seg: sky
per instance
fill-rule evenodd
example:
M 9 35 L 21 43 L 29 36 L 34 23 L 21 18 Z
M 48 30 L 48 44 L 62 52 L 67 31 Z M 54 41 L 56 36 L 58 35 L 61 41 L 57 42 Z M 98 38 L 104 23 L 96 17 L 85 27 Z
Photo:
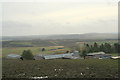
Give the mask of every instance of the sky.
M 75 34 L 94 33 L 117 33 L 118 31 L 118 4 L 116 0 L 104 0 L 98 1 L 92 0 L 92 2 L 85 0 L 86 1 L 81 0 L 80 2 L 74 2 L 76 1 L 71 2 L 65 1 L 67 2 L 54 2 L 56 1 L 50 2 L 36 2 L 38 1 L 32 2 L 8 2 L 2 3 L 2 12 L 1 10 L 2 18 L 2 30 L 3 36 L 17 36 L 36 35 L 44 35 L 63 34 Z

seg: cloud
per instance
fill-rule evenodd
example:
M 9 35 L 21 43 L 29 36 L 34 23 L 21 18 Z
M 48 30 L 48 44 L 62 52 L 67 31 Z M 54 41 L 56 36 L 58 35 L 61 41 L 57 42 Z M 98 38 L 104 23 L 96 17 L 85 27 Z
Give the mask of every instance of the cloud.
M 46 3 L 28 4 L 24 4 L 21 3 L 17 4 L 4 5 L 4 7 L 3 14 L 4 12 L 3 19 L 4 17 L 3 21 L 5 22 L 3 27 L 4 29 L 4 35 L 24 35 L 41 34 L 39 35 L 48 34 L 59 34 L 64 33 L 62 34 L 75 33 L 81 33 L 100 32 L 116 32 L 117 30 L 117 20 L 118 14 L 117 9 L 117 5 L 96 4 L 87 4 L 73 3 L 75 4 L 69 3 L 56 3 L 58 4 L 52 3 Z M 22 31 L 19 33 L 17 32 Z
M 83 7 L 79 6 L 78 6 L 71 8 L 64 9 L 60 10 L 56 10 L 51 12 L 52 11 L 43 14 L 35 15 L 30 13 L 30 14 L 27 13 L 26 15 L 26 13 L 18 15 L 10 16 L 13 17 L 9 19 L 12 21 L 26 21 L 24 22 L 33 24 L 40 23 L 51 23 L 49 22 L 53 23 L 51 22 L 61 23 L 61 24 L 69 22 L 70 23 L 74 24 L 88 22 L 92 20 L 95 20 L 101 18 L 107 18 L 115 16 L 117 16 L 117 6 L 102 6 L 98 5 L 100 6 L 89 6 L 91 7 L 87 6 L 88 7 L 82 6 Z M 38 13 L 40 13 L 39 10 Z

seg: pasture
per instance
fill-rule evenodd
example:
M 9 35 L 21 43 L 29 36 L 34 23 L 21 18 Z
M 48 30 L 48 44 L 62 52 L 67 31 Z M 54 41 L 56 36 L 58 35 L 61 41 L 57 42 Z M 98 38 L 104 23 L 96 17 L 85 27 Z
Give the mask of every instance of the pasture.
M 5 57 L 9 54 L 17 54 L 21 55 L 23 51 L 24 50 L 28 50 L 28 49 L 32 51 L 33 55 L 39 54 L 42 53 L 49 54 L 57 52 L 59 53 L 63 53 L 67 51 L 68 50 L 70 49 L 68 48 L 63 47 L 65 46 L 51 46 L 47 47 L 6 47 L 2 48 L 2 57 Z M 45 51 L 42 51 L 42 48 L 45 48 Z M 62 49 L 57 49 L 59 48 L 64 48 Z M 56 49 L 54 50 L 51 49 Z
M 93 45 L 95 41 L 96 42 L 99 44 L 97 45 L 99 45 L 103 43 L 108 43 L 113 44 L 117 42 L 117 40 L 96 40 L 96 41 L 94 40 L 90 40 L 86 41 L 77 39 L 71 40 L 73 39 L 66 40 L 62 39 L 64 40 L 34 40 L 30 41 L 32 40 L 28 41 L 30 40 L 26 41 L 3 41 L 2 53 L 2 57 L 4 57 L 8 55 L 9 54 L 20 54 L 18 55 L 22 54 L 23 50 L 27 50 L 30 49 L 32 51 L 33 55 L 34 55 L 42 53 L 48 54 L 55 53 L 64 53 L 68 50 L 75 50 L 77 47 L 77 49 L 79 48 L 81 50 L 85 48 L 85 47 L 84 43 L 85 44 Z M 44 48 L 45 48 L 46 51 L 42 52 L 41 49 Z M 52 49 L 56 49 L 57 50 L 50 50 Z M 59 48 L 64 48 L 62 49 L 58 49 Z

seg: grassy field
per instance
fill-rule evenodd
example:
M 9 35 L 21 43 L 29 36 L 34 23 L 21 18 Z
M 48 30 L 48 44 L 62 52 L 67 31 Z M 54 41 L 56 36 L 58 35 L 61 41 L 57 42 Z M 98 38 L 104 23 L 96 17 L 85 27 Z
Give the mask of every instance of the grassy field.
M 24 61 L 18 60 L 3 60 L 3 66 L 2 64 L 3 69 L 2 73 L 3 78 L 26 78 L 46 76 L 49 78 L 118 78 L 118 62 L 117 60 L 107 59 L 101 59 L 103 60 L 97 59 L 90 59 L 82 60 L 62 59 L 58 59 L 56 60 L 22 60 Z M 27 67 L 28 66 L 30 67 Z
M 59 53 L 63 53 L 67 51 L 68 50 L 74 49 L 76 47 L 80 46 L 80 50 L 81 50 L 85 48 L 84 44 L 87 43 L 85 44 L 93 45 L 95 41 L 96 43 L 97 41 L 98 45 L 103 43 L 107 43 L 105 42 L 113 44 L 117 42 L 117 40 L 104 40 L 98 41 L 100 40 L 92 41 L 86 41 L 84 42 L 80 40 L 75 39 L 77 40 L 43 40 L 45 41 L 41 40 L 25 41 L 4 41 L 3 44 L 2 53 L 2 57 L 5 57 L 9 54 L 22 54 L 23 50 L 27 50 L 30 49 L 34 55 L 42 53 L 46 53 L 44 54 L 48 53 L 47 54 L 58 52 Z M 47 50 L 43 52 L 41 50 L 41 49 L 44 48 Z M 58 48 L 62 48 L 61 47 L 65 49 L 58 50 L 58 49 Z M 50 50 L 51 49 L 57 49 L 57 50 Z M 111 55 L 115 55 L 117 54 L 113 54 Z M 25 47 L 26 46 L 28 47 Z M 30 46 L 32 47 L 29 47 Z
M 63 47 L 65 46 L 51 46 L 47 47 L 7 47 L 2 48 L 2 57 L 6 57 L 8 54 L 17 54 L 21 55 L 23 51 L 23 50 L 27 50 L 30 49 L 34 55 L 42 53 L 49 54 L 56 52 L 60 52 L 63 53 L 67 51 L 68 50 L 70 49 L 68 48 Z M 40 51 L 43 49 L 42 48 L 45 48 L 45 51 L 44 52 Z M 50 50 L 52 49 L 56 49 L 57 50 Z M 62 49 L 58 49 L 59 48 L 64 48 Z
M 120 55 L 120 53 L 110 53 L 110 55 L 115 56 Z

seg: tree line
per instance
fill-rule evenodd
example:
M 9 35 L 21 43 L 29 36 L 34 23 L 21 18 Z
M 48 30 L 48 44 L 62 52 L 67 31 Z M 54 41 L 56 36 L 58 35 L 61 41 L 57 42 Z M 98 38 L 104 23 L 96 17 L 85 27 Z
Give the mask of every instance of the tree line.
M 86 53 L 98 52 L 102 51 L 106 53 L 120 53 L 120 43 L 116 43 L 112 44 L 108 43 L 100 44 L 99 46 L 96 42 L 92 45 L 87 44 L 83 44 L 85 45 L 85 49 L 81 52 Z

